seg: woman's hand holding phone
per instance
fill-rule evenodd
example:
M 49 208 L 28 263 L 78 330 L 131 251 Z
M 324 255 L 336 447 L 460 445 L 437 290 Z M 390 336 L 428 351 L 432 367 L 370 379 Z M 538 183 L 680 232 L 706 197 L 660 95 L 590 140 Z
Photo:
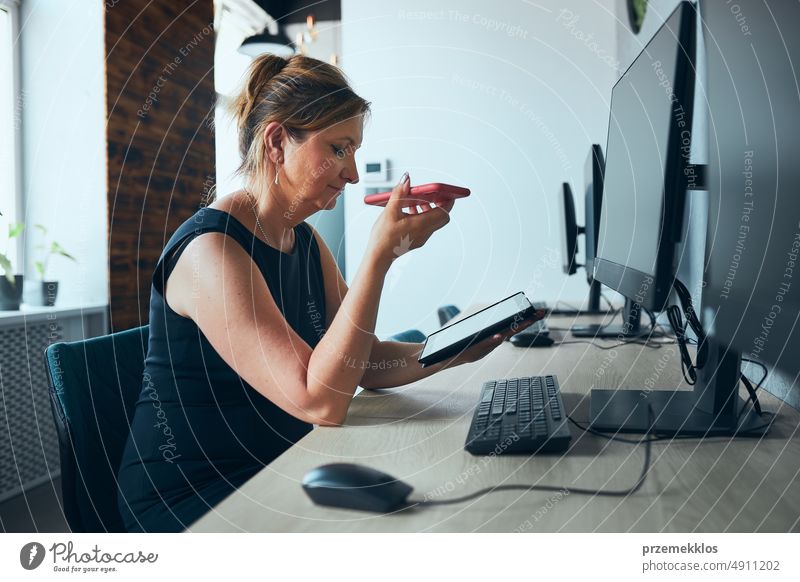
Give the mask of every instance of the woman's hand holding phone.
M 426 202 L 419 211 L 408 205 L 409 213 L 402 211 L 407 204 L 406 198 L 410 196 L 410 179 L 406 171 L 400 182 L 393 190 L 384 210 L 378 218 L 372 229 L 368 246 L 383 260 L 390 264 L 393 260 L 409 251 L 423 246 L 435 231 L 442 227 L 450 221 L 449 213 L 455 204 L 453 199 L 436 206 Z

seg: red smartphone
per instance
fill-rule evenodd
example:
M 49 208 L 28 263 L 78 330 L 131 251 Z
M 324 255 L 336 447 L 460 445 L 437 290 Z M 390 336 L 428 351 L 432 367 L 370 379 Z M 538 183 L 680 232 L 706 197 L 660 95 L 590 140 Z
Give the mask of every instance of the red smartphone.
M 411 187 L 410 194 L 405 200 L 404 207 L 415 206 L 425 203 L 433 203 L 438 205 L 446 201 L 458 198 L 469 196 L 470 190 L 466 188 L 456 186 L 442 183 L 429 183 Z M 368 195 L 364 199 L 365 204 L 380 206 L 385 206 L 391 195 L 391 191 Z

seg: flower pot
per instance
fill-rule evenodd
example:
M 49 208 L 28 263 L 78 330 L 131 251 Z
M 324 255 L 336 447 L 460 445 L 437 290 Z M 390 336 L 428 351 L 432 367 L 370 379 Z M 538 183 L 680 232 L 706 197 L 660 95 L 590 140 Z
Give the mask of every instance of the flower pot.
M 47 306 L 54 306 L 57 296 L 59 283 L 56 281 L 42 281 L 41 295 L 42 299 L 42 305 Z
M 18 310 L 20 306 L 23 289 L 23 275 L 14 275 L 14 283 L 10 283 L 5 276 L 0 275 L 0 310 Z

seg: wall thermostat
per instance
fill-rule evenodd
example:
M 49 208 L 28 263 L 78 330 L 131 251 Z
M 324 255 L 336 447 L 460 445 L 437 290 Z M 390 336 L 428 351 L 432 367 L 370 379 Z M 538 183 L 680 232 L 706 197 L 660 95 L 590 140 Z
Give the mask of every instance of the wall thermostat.
M 389 162 L 386 158 L 382 160 L 372 160 L 365 161 L 362 173 L 363 178 L 365 182 L 387 182 L 390 180 L 389 171 Z

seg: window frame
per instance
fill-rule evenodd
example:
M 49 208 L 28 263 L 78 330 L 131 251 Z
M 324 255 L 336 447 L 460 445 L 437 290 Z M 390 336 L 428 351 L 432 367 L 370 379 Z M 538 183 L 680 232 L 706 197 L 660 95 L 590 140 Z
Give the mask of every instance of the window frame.
M 0 9 L 4 10 L 10 15 L 12 43 L 12 122 L 14 134 L 13 139 L 14 194 L 13 203 L 13 208 L 8 211 L 9 220 L 15 222 L 21 222 L 25 215 L 22 173 L 23 169 L 22 158 L 22 118 L 24 106 L 21 85 L 20 28 L 20 0 L 0 0 Z M 15 245 L 16 270 L 24 274 L 24 248 L 23 239 L 19 239 Z

